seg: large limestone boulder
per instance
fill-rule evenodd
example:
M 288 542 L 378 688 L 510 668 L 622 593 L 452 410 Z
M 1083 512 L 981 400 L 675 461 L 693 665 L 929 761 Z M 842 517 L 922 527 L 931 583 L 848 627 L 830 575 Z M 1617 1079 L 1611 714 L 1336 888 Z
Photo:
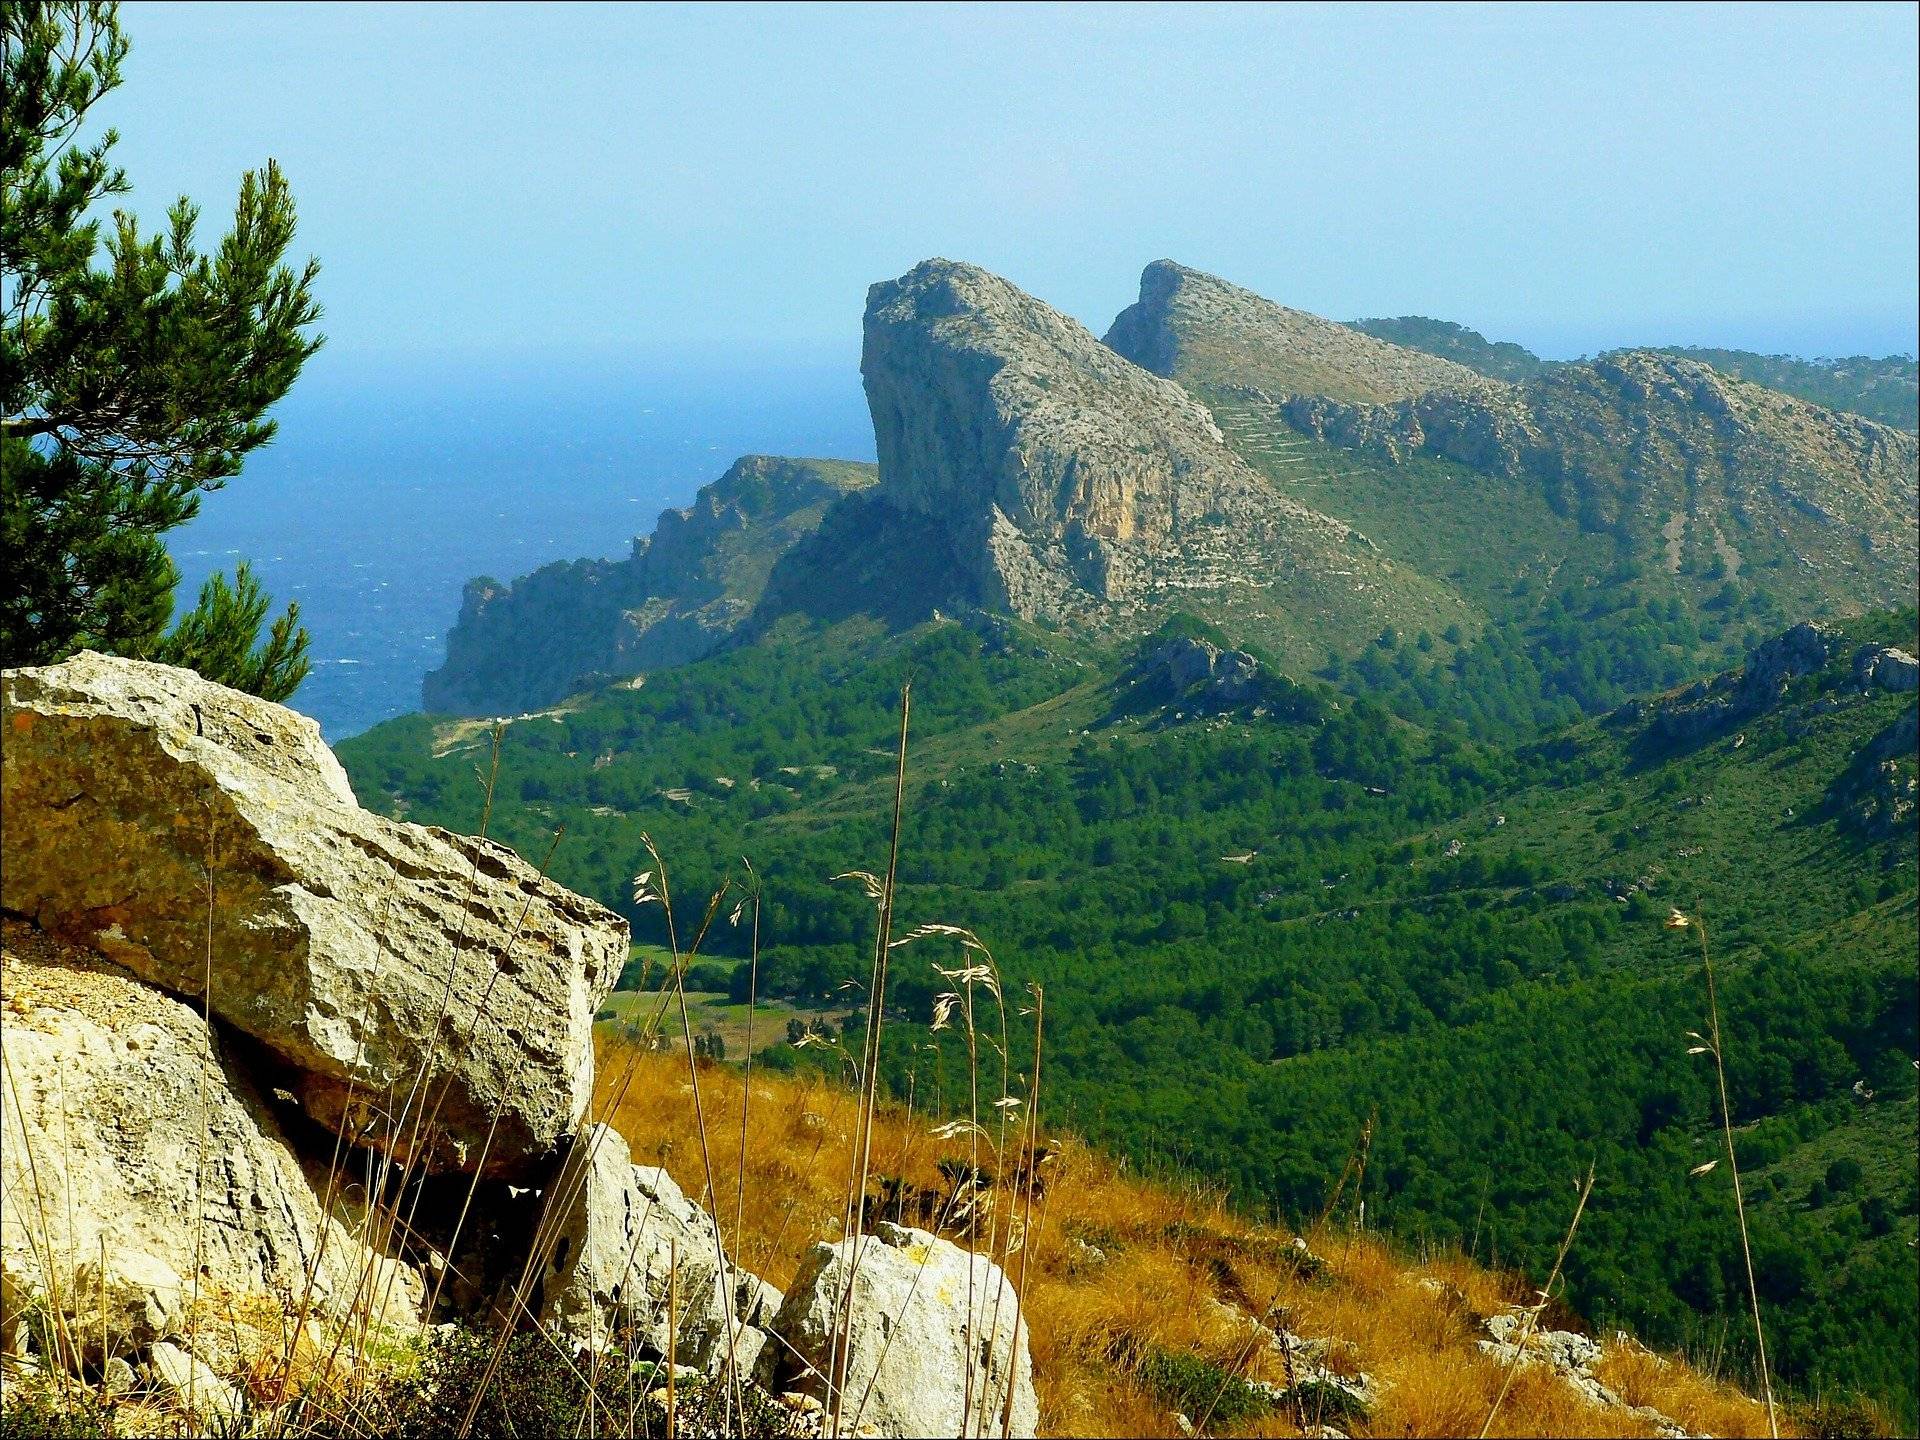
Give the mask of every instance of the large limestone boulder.
M 591 1094 L 593 1016 L 628 953 L 628 927 L 616 914 L 549 881 L 498 844 L 384 819 L 359 809 L 345 775 L 310 719 L 175 668 L 84 653 L 58 665 L 4 672 L 4 907 L 106 956 L 152 984 L 204 1003 L 217 1018 L 261 1042 L 297 1073 L 291 1085 L 310 1114 L 356 1141 L 420 1160 L 428 1170 L 481 1169 L 502 1179 L 539 1175 L 558 1143 L 578 1127 Z
M 763 1365 L 763 1377 L 775 1387 L 826 1398 L 837 1312 L 851 1276 L 852 1290 L 842 1425 L 846 1433 L 892 1437 L 1002 1434 L 1034 1436 L 1039 1421 L 1029 1350 L 1017 1295 L 998 1265 L 928 1232 L 882 1223 L 874 1233 L 812 1247 L 772 1324 L 776 1345 Z M 1011 1394 L 1010 1430 L 1003 1429 Z
M 634 1166 L 626 1140 L 610 1127 L 594 1124 L 574 1143 L 551 1189 L 539 1230 L 539 1254 L 522 1302 L 521 1320 L 531 1316 L 560 1335 L 576 1350 L 599 1351 L 617 1340 L 679 1364 L 711 1368 L 722 1355 L 729 1324 L 727 1282 L 743 1278 L 724 1261 L 714 1220 L 689 1200 L 663 1168 Z
M 361 1235 L 323 1210 L 324 1177 L 307 1174 L 234 1054 L 196 1008 L 52 941 L 18 921 L 6 922 L 0 1047 L 7 1081 L 0 1111 L 0 1268 L 7 1330 L 31 1301 L 51 1308 L 84 1354 L 127 1353 L 183 1333 L 195 1299 L 215 1312 L 233 1298 L 277 1297 L 290 1312 L 307 1296 L 316 1315 L 370 1314 L 379 1325 L 404 1329 L 418 1323 L 423 1287 L 418 1273 L 363 1243 Z
M 1863 687 L 1875 686 L 1894 693 L 1912 693 L 1920 688 L 1920 664 L 1912 655 L 1896 648 L 1880 645 L 1866 645 L 1857 650 L 1854 661 L 1855 677 Z

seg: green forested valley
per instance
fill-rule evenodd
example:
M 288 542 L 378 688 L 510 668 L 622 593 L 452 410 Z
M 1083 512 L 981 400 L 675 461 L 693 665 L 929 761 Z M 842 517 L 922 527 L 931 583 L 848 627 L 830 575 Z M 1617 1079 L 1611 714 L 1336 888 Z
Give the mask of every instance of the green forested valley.
M 1217 1178 L 1243 1207 L 1311 1218 L 1325 1205 L 1369 1116 L 1376 1117 L 1365 1181 L 1339 1202 L 1367 1224 L 1545 1272 L 1566 1226 L 1575 1176 L 1596 1165 L 1595 1199 L 1568 1264 L 1572 1301 L 1596 1323 L 1630 1325 L 1650 1340 L 1741 1361 L 1745 1275 L 1726 1167 L 1690 1177 L 1720 1144 L 1711 1069 L 1686 1036 L 1708 1026 L 1698 934 L 1664 926 L 1674 908 L 1703 919 L 1719 980 L 1729 1084 L 1774 1364 L 1799 1393 L 1864 1393 L 1915 1422 L 1915 843 L 1910 816 L 1889 825 L 1872 787 L 1912 775 L 1911 732 L 1885 780 L 1866 753 L 1913 711 L 1913 698 L 1860 684 L 1850 662 L 1858 645 L 1915 641 L 1913 611 L 1846 621 L 1827 662 L 1756 712 L 1673 739 L 1659 699 L 1601 711 L 1621 685 L 1677 678 L 1635 668 L 1634 629 L 1587 694 L 1482 648 L 1442 665 L 1417 644 L 1383 636 L 1383 676 L 1352 665 L 1294 682 L 1264 664 L 1251 690 L 1178 689 L 1161 660 L 1172 646 L 1225 636 L 1182 616 L 1145 640 L 1103 650 L 1006 618 L 940 620 L 894 635 L 869 622 L 783 623 L 757 642 L 507 722 L 500 731 L 490 833 L 535 858 L 549 852 L 556 877 L 627 912 L 645 945 L 666 939 L 661 911 L 629 903 L 648 834 L 666 857 L 680 935 L 696 931 L 710 893 L 751 861 L 764 893 L 758 970 L 747 966 L 746 927 L 714 926 L 694 983 L 780 997 L 857 1027 L 875 916 L 859 886 L 830 876 L 884 865 L 900 686 L 914 687 L 898 929 L 933 920 L 971 927 L 994 949 L 1013 1006 L 1030 982 L 1045 987 L 1046 1116 L 1151 1165 Z M 363 803 L 459 830 L 478 827 L 495 763 L 489 723 L 410 715 L 340 747 Z M 893 970 L 885 1057 L 888 1082 L 938 1106 L 965 1065 L 925 1029 L 950 954 L 908 948 Z M 767 1064 L 838 1063 L 772 1034 Z M 1381 683 L 1401 645 L 1415 657 L 1401 686 Z

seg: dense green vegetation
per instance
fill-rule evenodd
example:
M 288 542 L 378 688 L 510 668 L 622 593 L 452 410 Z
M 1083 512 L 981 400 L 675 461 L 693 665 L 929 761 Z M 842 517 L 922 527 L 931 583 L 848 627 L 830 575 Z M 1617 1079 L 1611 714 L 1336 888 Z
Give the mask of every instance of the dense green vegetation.
M 1744 1276 L 1725 1170 L 1688 1178 L 1718 1141 L 1710 1072 L 1684 1051 L 1706 1016 L 1698 953 L 1661 923 L 1673 905 L 1704 914 L 1720 970 L 1733 1108 L 1748 1161 L 1761 1289 L 1778 1366 L 1793 1387 L 1876 1395 L 1912 1424 L 1916 1205 L 1909 1125 L 1914 1092 L 1916 949 L 1913 836 L 1870 840 L 1826 797 L 1856 751 L 1914 702 L 1852 684 L 1848 648 L 1766 715 L 1680 751 L 1659 748 L 1644 717 L 1591 718 L 1499 746 L 1468 736 L 1521 731 L 1502 683 L 1545 693 L 1519 669 L 1552 653 L 1520 636 L 1498 657 L 1450 645 L 1450 684 L 1422 693 L 1419 672 L 1374 700 L 1365 663 L 1341 670 L 1341 685 L 1279 680 L 1225 708 L 1204 689 L 1173 696 L 1128 653 L 1091 654 L 1012 621 L 939 622 L 890 639 L 873 625 L 788 626 L 764 641 L 512 724 L 503 735 L 494 833 L 535 855 L 564 821 L 556 875 L 629 911 L 641 941 L 664 938 L 661 913 L 625 905 L 645 830 L 669 856 L 681 933 L 744 854 L 766 884 L 759 992 L 811 1006 L 856 1004 L 875 921 L 860 888 L 828 877 L 881 861 L 899 682 L 914 679 L 914 736 L 899 921 L 965 923 L 993 945 L 1014 1002 L 1029 981 L 1047 989 L 1047 1115 L 1141 1160 L 1220 1177 L 1248 1207 L 1316 1214 L 1370 1111 L 1379 1115 L 1364 1194 L 1368 1223 L 1463 1244 L 1483 1259 L 1546 1268 L 1566 1221 L 1569 1180 L 1595 1160 L 1600 1183 L 1570 1269 L 1574 1301 L 1597 1323 L 1629 1324 L 1654 1342 L 1741 1353 Z M 483 725 L 410 716 L 341 747 L 363 799 L 460 828 L 478 824 L 489 739 Z M 889 997 L 888 1078 L 938 1102 L 956 1096 L 964 1058 L 924 1030 L 947 954 L 902 951 Z M 1913 642 L 1912 612 L 1851 625 L 1848 639 Z M 709 944 L 724 964 L 744 953 L 741 932 L 723 928 Z M 1392 673 L 1418 642 L 1378 646 Z M 778 1048 L 768 1059 L 794 1065 L 822 1052 Z M 1605 701 L 1596 688 L 1547 723 Z
M 1417 315 L 1351 321 L 1350 327 L 1386 341 L 1454 361 L 1494 378 L 1516 381 L 1530 379 L 1544 371 L 1551 364 L 1515 342 L 1492 342 L 1479 332 L 1455 323 Z
M 1351 521 L 1396 559 L 1426 574 L 1440 576 L 1466 604 L 1472 621 L 1410 632 L 1387 627 L 1356 653 L 1329 654 L 1317 673 L 1425 726 L 1454 726 L 1483 739 L 1518 740 L 1733 663 L 1756 643 L 1798 619 L 1830 613 L 1833 597 L 1775 536 L 1746 536 L 1751 560 L 1733 575 L 1709 546 L 1688 542 L 1674 556 L 1649 559 L 1638 541 L 1558 507 L 1532 480 L 1501 479 L 1446 460 L 1412 455 L 1393 465 L 1284 430 L 1243 398 L 1206 396 L 1237 450 L 1290 496 Z
M 267 415 L 318 347 L 315 261 L 297 270 L 285 262 L 296 224 L 290 188 L 275 163 L 242 176 L 233 229 L 210 251 L 196 242 L 198 208 L 183 196 L 168 209 L 165 233 L 143 236 L 129 211 L 114 210 L 112 234 L 101 244 L 102 206 L 131 187 L 110 155 L 118 135 L 99 129 L 95 106 L 118 85 L 129 44 L 113 3 L 58 5 L 25 0 L 0 9 L 0 172 L 0 270 L 7 278 L 0 335 L 0 538 L 7 564 L 0 576 L 0 666 L 44 664 L 88 648 L 187 666 L 223 683 L 279 700 L 293 693 L 308 672 L 307 639 L 295 606 L 269 625 L 270 602 L 247 566 L 208 581 L 194 610 L 169 630 L 178 575 L 160 537 L 196 516 L 203 493 L 219 489 L 276 430 Z

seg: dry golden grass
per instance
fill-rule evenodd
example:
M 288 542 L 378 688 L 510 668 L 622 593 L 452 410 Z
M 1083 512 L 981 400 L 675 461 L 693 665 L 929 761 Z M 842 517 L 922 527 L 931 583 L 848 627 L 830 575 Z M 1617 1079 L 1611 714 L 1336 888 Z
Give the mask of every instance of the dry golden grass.
M 1767 1435 L 1763 1404 L 1714 1380 L 1685 1364 L 1677 1363 L 1629 1340 L 1608 1344 L 1603 1360 L 1594 1368 L 1597 1376 L 1631 1405 L 1652 1405 L 1692 1433 L 1731 1437 Z
M 1295 1334 L 1332 1341 L 1324 1363 L 1337 1373 L 1369 1373 L 1387 1387 L 1363 1435 L 1438 1436 L 1478 1433 L 1505 1378 L 1500 1363 L 1476 1349 L 1484 1318 L 1526 1297 L 1525 1281 L 1489 1272 L 1455 1253 L 1411 1259 L 1373 1235 L 1332 1229 L 1308 1238 L 1328 1268 L 1317 1280 L 1296 1274 L 1292 1234 L 1235 1215 L 1217 1190 L 1150 1182 L 1074 1140 L 1063 1139 L 1025 1249 L 1008 1262 L 1016 1279 L 1026 1264 L 1023 1298 L 1045 1434 L 1166 1435 L 1178 1433 L 1172 1410 L 1137 1379 L 1137 1364 L 1154 1350 L 1190 1353 L 1251 1378 L 1284 1383 L 1284 1359 L 1254 1337 L 1249 1315 L 1271 1312 Z M 755 1072 L 747 1126 L 745 1205 L 736 1225 L 742 1082 L 737 1070 L 703 1065 L 700 1076 L 716 1195 L 709 1197 L 730 1248 L 746 1266 L 784 1287 L 809 1243 L 839 1235 L 858 1096 L 833 1081 Z M 638 1161 L 664 1164 L 694 1197 L 705 1187 L 685 1057 L 608 1042 L 600 1053 L 600 1111 L 628 1140 Z M 1760 1404 L 1680 1363 L 1612 1343 L 1600 1376 L 1633 1404 L 1651 1405 L 1691 1430 L 1722 1436 L 1765 1435 L 1767 1418 Z M 1651 1436 L 1651 1426 L 1622 1409 L 1596 1407 L 1540 1366 L 1517 1373 L 1491 1432 L 1495 1435 Z M 965 1156 L 964 1142 L 937 1142 L 926 1117 L 882 1105 L 874 1126 L 872 1173 L 934 1186 L 942 1155 Z M 1239 1428 L 1244 1435 L 1296 1435 L 1290 1416 L 1277 1415 Z

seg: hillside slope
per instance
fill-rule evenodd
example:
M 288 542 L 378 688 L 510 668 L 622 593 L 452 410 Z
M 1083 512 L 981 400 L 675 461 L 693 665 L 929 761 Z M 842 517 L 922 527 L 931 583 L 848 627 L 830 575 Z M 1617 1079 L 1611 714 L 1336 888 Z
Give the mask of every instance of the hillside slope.
M 1697 958 L 1660 929 L 1670 905 L 1705 913 L 1721 970 L 1737 1121 L 1767 1135 L 1780 1163 L 1850 1126 L 1856 1080 L 1893 1105 L 1914 1086 L 1913 699 L 1853 670 L 1860 645 L 1915 642 L 1911 612 L 1754 656 L 1745 679 L 1683 692 L 1509 751 L 1422 729 L 1257 661 L 1174 667 L 1128 650 L 1100 653 L 1016 622 L 941 622 L 893 636 L 878 627 L 794 628 L 503 735 L 496 831 L 530 853 L 567 827 L 553 870 L 576 888 L 622 903 L 644 831 L 672 858 L 682 934 L 698 928 L 704 896 L 748 854 L 766 894 L 759 996 L 854 1025 L 871 913 L 856 891 L 826 878 L 883 854 L 897 685 L 916 680 L 900 924 L 963 921 L 991 942 L 1010 980 L 1046 986 L 1051 1111 L 1102 1145 L 1220 1178 L 1244 1204 L 1312 1216 L 1372 1106 L 1380 1111 L 1366 1213 L 1399 1235 L 1446 1237 L 1481 1255 L 1549 1265 L 1563 1226 L 1566 1177 L 1600 1160 L 1591 1245 L 1570 1262 L 1574 1299 L 1599 1325 L 1624 1324 L 1662 1345 L 1734 1344 L 1744 1289 L 1726 1189 L 1686 1179 L 1713 1136 L 1711 1082 L 1680 1042 L 1704 1020 Z M 1758 1207 L 1765 1301 L 1790 1386 L 1869 1393 L 1912 1415 L 1911 1249 L 1916 1204 L 1893 1153 L 1873 1164 L 1843 1223 L 1794 1203 Z M 486 737 L 416 717 L 342 747 L 362 796 L 444 824 L 474 824 L 483 798 L 467 777 Z M 921 962 L 901 969 L 892 988 L 900 1026 L 923 1026 L 943 982 Z M 718 988 L 747 999 L 739 931 L 706 946 Z M 800 1062 L 771 1023 L 769 1062 Z M 645 936 L 664 940 L 656 914 L 629 909 Z M 1221 645 L 1190 624 L 1177 645 Z M 1871 1126 L 1846 1146 L 1887 1144 Z
M 1725 374 L 1837 410 L 1845 410 L 1911 432 L 1920 427 L 1920 367 L 1912 356 L 1856 356 L 1813 360 L 1712 347 L 1674 346 L 1659 348 L 1665 353 L 1704 363 Z
M 1488 383 L 1477 371 L 1445 358 L 1382 340 L 1307 312 L 1287 308 L 1219 278 L 1163 259 L 1150 263 L 1142 272 L 1139 300 L 1116 316 L 1104 343 L 1142 367 L 1198 390 L 1227 383 L 1253 386 L 1279 393 L 1319 395 L 1349 403 L 1387 403 L 1436 389 L 1481 389 Z
M 710 652 L 744 620 L 758 601 L 777 557 L 816 527 L 832 501 L 873 485 L 874 467 L 854 462 L 747 455 L 735 462 L 721 478 L 701 489 L 690 506 L 663 512 L 651 537 L 637 537 L 627 560 L 556 562 L 505 586 L 487 576 L 469 582 L 443 665 L 424 679 L 424 708 L 454 714 L 506 714 L 538 708 L 582 689 L 595 677 L 625 675 L 692 660 Z
M 1415 1256 L 1357 1224 L 1350 1198 L 1307 1236 L 1245 1217 L 1219 1188 L 1118 1163 L 1072 1137 L 1047 1129 L 1052 1156 L 1011 1264 L 1020 1281 L 1044 1435 L 1166 1436 L 1181 1433 L 1180 1416 L 1216 1435 L 1300 1435 L 1323 1423 L 1355 1435 L 1442 1436 L 1479 1433 L 1505 1378 L 1508 1357 L 1481 1345 L 1531 1293 L 1527 1281 L 1439 1248 Z M 691 1196 L 701 1193 L 709 1154 L 718 1212 L 743 1261 L 783 1286 L 802 1262 L 808 1234 L 833 1233 L 844 1208 L 844 1157 L 853 1130 L 854 1094 L 829 1078 L 753 1071 L 749 1101 L 738 1068 L 701 1064 L 698 1077 L 711 1129 L 705 1142 L 688 1106 L 685 1052 L 640 1051 L 611 1034 L 602 1042 L 602 1103 L 643 1162 L 668 1165 Z M 1726 1382 L 1616 1334 L 1601 1338 L 1585 1371 L 1530 1362 L 1518 1371 L 1489 1432 L 1497 1436 L 1766 1435 L 1764 1407 Z M 930 1136 L 925 1117 L 895 1103 L 880 1112 L 874 1141 L 872 1194 L 904 1185 L 937 1195 L 969 1157 L 965 1143 Z M 1587 1327 L 1557 1305 L 1540 1328 Z M 1794 1415 L 1782 1433 L 1801 1433 L 1808 1416 Z
M 1243 402 L 1272 437 L 1272 426 L 1395 466 L 1417 455 L 1447 460 L 1504 481 L 1527 481 L 1547 508 L 1591 534 L 1611 536 L 1622 559 L 1675 572 L 1692 567 L 1723 577 L 1765 570 L 1789 607 L 1807 614 L 1903 602 L 1914 593 L 1920 568 L 1920 453 L 1911 434 L 1730 378 L 1694 360 L 1653 352 L 1622 352 L 1587 363 L 1551 367 L 1524 384 L 1433 384 L 1381 404 L 1294 382 L 1299 339 L 1260 332 L 1237 318 L 1258 297 L 1247 297 L 1237 310 L 1181 302 L 1184 293 L 1247 295 L 1221 282 L 1182 271 L 1182 285 L 1169 293 L 1157 263 L 1142 278 L 1142 299 L 1115 328 L 1119 343 L 1156 331 L 1172 337 L 1168 346 L 1133 348 L 1134 356 L 1194 389 L 1204 400 Z
M 1910 432 L 1920 428 L 1920 365 L 1910 356 L 1811 359 L 1705 346 L 1631 346 L 1702 363 L 1728 376 L 1762 386 L 1834 410 L 1848 411 Z M 1455 323 L 1417 315 L 1347 321 L 1349 327 L 1379 339 L 1458 363 L 1496 380 L 1519 381 L 1536 378 L 1562 362 L 1547 361 L 1514 342 L 1492 342 L 1476 331 Z

